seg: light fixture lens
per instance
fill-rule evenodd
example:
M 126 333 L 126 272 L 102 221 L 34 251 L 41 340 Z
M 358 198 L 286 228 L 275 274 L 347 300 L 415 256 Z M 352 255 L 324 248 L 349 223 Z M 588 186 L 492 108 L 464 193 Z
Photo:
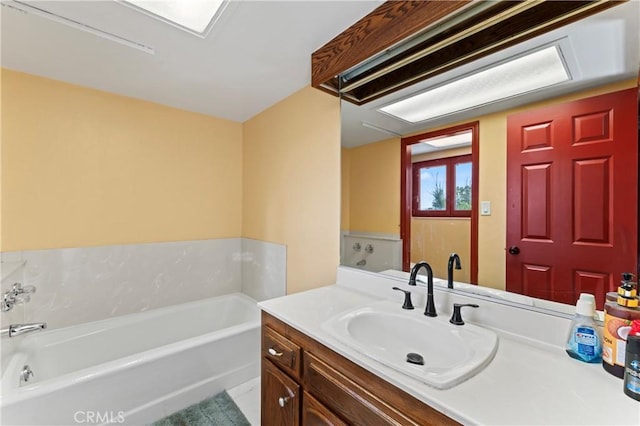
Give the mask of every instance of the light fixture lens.
M 465 132 L 460 134 L 441 136 L 443 137 L 436 137 L 423 140 L 421 142 L 436 148 L 440 148 L 471 145 L 472 139 L 472 132 Z
M 124 3 L 128 3 L 142 10 L 160 18 L 200 34 L 204 33 L 210 23 L 223 4 L 223 0 L 160 0 L 156 1 L 144 0 L 123 0 Z
M 564 65 L 557 46 L 551 46 L 448 83 L 378 109 L 383 112 L 409 122 L 414 123 L 502 100 L 570 80 L 570 76 Z

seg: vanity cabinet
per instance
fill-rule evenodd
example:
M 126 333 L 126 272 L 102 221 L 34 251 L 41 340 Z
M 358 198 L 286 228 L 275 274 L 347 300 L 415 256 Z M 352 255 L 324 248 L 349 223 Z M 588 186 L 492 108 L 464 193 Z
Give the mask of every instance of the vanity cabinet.
M 303 333 L 263 311 L 262 318 L 262 426 L 281 425 L 325 426 L 362 425 L 452 425 L 458 423 L 321 344 Z

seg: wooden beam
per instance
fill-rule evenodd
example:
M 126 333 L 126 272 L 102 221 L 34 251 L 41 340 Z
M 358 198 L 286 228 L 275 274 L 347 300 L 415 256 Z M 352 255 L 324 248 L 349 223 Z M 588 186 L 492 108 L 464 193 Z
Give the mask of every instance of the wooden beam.
M 388 1 L 384 3 L 312 54 L 312 86 L 317 88 L 337 75 L 414 34 L 416 32 L 436 22 L 468 4 L 472 0 L 454 0 L 450 1 L 430 0 L 420 1 Z

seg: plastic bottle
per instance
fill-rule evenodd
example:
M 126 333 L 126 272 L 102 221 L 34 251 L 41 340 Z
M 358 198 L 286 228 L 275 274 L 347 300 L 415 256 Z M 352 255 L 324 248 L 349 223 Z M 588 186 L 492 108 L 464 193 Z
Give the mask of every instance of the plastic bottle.
M 593 294 L 587 293 L 581 293 L 579 297 L 579 300 L 584 300 L 591 303 L 592 305 L 592 315 L 597 322 L 599 318 L 595 308 L 596 304 L 595 296 Z M 616 292 L 616 296 L 617 298 L 617 294 Z
M 631 330 L 628 336 L 627 335 L 624 380 L 624 393 L 634 399 L 640 401 L 640 320 L 634 320 L 631 325 Z
M 600 331 L 595 322 L 594 317 L 594 312 L 595 308 L 591 300 L 579 299 L 576 305 L 576 312 L 571 324 L 566 346 L 566 352 L 571 357 L 587 363 L 598 363 L 602 361 L 602 348 Z
M 605 315 L 605 319 L 603 331 L 603 360 L 602 364 L 604 369 L 611 374 L 622 379 L 624 378 L 626 350 L 625 349 L 627 336 L 631 327 L 632 320 L 640 320 L 640 309 L 632 306 L 637 305 L 637 301 L 630 300 L 637 286 L 635 282 L 630 281 L 634 276 L 628 273 L 624 273 L 622 282 L 617 292 L 610 292 L 606 294 L 606 302 L 604 307 Z

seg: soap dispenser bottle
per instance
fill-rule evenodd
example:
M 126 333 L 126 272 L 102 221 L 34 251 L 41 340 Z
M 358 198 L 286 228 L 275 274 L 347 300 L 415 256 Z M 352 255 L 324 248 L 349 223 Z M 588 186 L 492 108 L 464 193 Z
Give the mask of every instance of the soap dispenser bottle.
M 599 363 L 602 359 L 602 352 L 601 333 L 594 320 L 595 307 L 592 301 L 582 298 L 577 301 L 575 315 L 572 320 L 566 346 L 566 352 L 571 357 L 587 363 Z

